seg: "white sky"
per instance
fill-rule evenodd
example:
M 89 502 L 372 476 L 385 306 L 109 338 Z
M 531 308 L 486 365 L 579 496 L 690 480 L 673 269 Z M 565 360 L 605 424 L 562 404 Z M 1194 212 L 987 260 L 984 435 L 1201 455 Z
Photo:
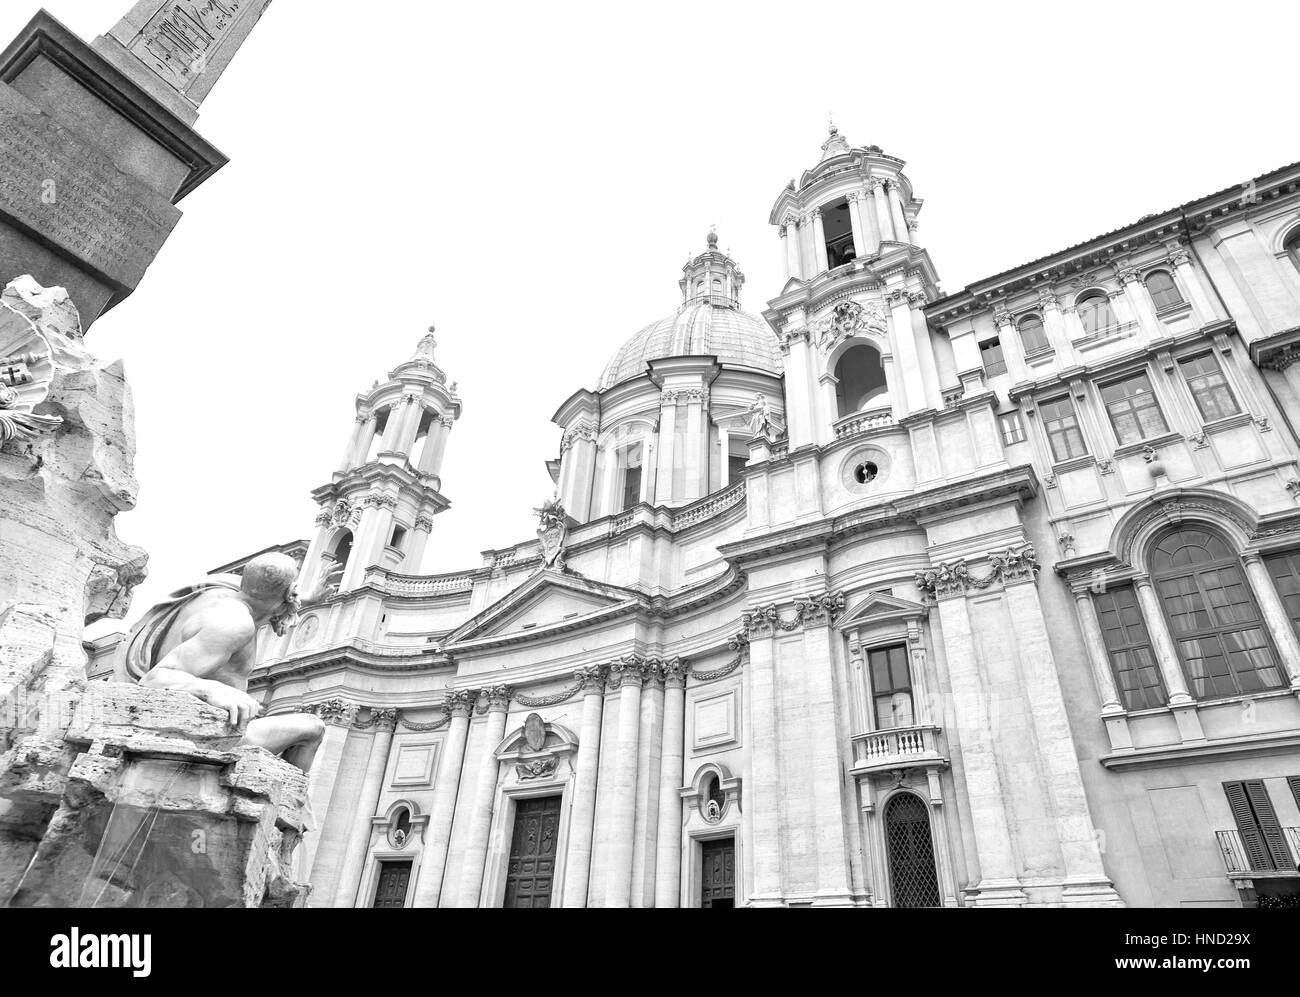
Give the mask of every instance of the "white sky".
M 756 314 L 779 287 L 781 246 L 766 216 L 786 181 L 817 161 L 829 111 L 847 140 L 901 157 L 924 205 L 919 232 L 948 290 L 1300 158 L 1294 115 L 1296 4 L 1107 3 L 1061 6 L 1039 3 L 461 3 L 276 0 L 202 108 L 197 126 L 232 162 L 180 204 L 185 215 L 134 295 L 94 326 L 87 342 L 101 358 L 125 357 L 137 410 L 139 507 L 117 519 L 120 536 L 150 551 L 149 579 L 137 590 L 131 618 L 175 586 L 246 552 L 312 534 L 311 488 L 330 480 L 352 427 L 352 396 L 408 356 L 430 320 L 438 324 L 438 359 L 466 401 L 447 453 L 442 484 L 453 505 L 435 521 L 425 572 L 476 567 L 479 551 L 531 538 L 535 508 L 553 489 L 543 461 L 558 454 L 559 432 L 549 417 L 574 389 L 591 386 L 619 343 L 676 307 L 681 263 L 702 249 L 710 222 L 748 277 L 741 306 Z M 129 0 L 45 0 L 52 13 L 89 42 L 129 7 Z M 0 12 L 0 41 L 13 37 L 36 5 L 9 1 Z

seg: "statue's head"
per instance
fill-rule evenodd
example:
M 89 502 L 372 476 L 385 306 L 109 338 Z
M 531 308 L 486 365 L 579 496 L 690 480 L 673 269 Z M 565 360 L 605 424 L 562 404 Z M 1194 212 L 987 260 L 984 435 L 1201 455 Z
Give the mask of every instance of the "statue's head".
M 292 558 L 280 553 L 267 553 L 254 558 L 246 565 L 242 574 L 241 591 L 255 606 L 259 615 L 268 614 L 272 629 L 278 634 L 283 634 L 287 625 L 298 611 L 299 605 L 296 589 L 298 565 Z

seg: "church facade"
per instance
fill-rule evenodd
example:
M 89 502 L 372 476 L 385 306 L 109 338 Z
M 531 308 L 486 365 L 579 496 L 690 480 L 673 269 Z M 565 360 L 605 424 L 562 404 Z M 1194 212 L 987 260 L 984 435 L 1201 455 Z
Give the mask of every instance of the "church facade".
M 463 402 L 435 360 L 432 329 L 410 359 L 356 399 L 356 420 L 337 471 L 313 494 L 321 511 L 301 553 L 305 584 L 341 563 L 340 591 L 283 637 L 266 634 L 252 691 L 270 712 L 311 710 L 328 722 L 310 788 L 316 827 L 298 854 L 316 906 L 1213 906 L 1286 904 L 1300 886 L 1300 439 L 1300 164 L 1164 212 L 945 295 L 917 231 L 920 202 L 897 157 L 851 145 L 832 129 L 819 162 L 782 190 L 770 212 L 787 278 L 759 317 L 740 309 L 744 275 L 715 242 L 683 268 L 678 308 L 619 347 L 594 389 L 577 390 L 556 409 L 555 498 L 540 510 L 538 536 L 488 552 L 475 569 L 419 574 L 444 498 L 439 473 Z

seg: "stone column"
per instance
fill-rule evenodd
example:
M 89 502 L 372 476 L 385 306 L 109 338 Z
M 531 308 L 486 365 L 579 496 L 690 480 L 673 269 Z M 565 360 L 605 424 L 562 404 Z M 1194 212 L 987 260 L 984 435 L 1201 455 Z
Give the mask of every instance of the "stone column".
M 639 741 L 641 689 L 643 678 L 643 663 L 636 657 L 628 657 L 611 664 L 609 672 L 610 689 L 619 691 L 618 714 L 618 743 L 614 760 L 612 810 L 609 823 L 611 838 L 606 849 L 608 874 L 605 907 L 628 907 L 630 899 L 634 833 L 636 816 L 637 761 Z
M 452 716 L 447 736 L 443 741 L 434 798 L 413 907 L 437 907 L 442 893 L 443 880 L 469 725 L 469 718 L 477 700 L 477 690 L 455 690 L 448 693 L 444 707 Z
M 1164 326 L 1157 317 L 1151 297 L 1136 268 L 1124 267 L 1117 272 L 1130 307 L 1136 317 L 1146 340 L 1160 338 L 1164 331 Z
M 790 238 L 787 231 L 787 225 L 783 223 L 778 228 L 781 242 L 783 282 L 782 287 L 793 277 L 798 275 L 794 269 L 790 251 Z
M 871 255 L 873 250 L 868 240 L 866 227 L 863 222 L 862 215 L 862 198 L 859 192 L 851 191 L 846 196 L 848 203 L 851 227 L 855 253 L 858 258 L 865 258 Z
M 778 907 L 784 905 L 781 877 L 781 840 L 778 741 L 774 734 L 776 730 L 776 702 L 774 640 L 766 637 L 754 639 L 749 646 L 749 669 L 752 675 L 750 708 L 754 735 L 750 751 L 751 785 L 747 786 L 748 808 L 752 816 L 753 835 L 750 850 L 755 890 L 749 902 L 753 907 Z
M 787 357 L 785 390 L 787 403 L 786 416 L 790 450 L 815 442 L 817 435 L 815 427 L 817 408 L 816 399 L 812 396 L 809 373 L 810 365 L 814 362 L 807 329 L 800 328 L 784 332 L 782 348 Z
M 1063 901 L 1068 906 L 1119 906 L 1123 904 L 1106 874 L 1072 736 L 1067 711 L 1032 568 L 1010 568 L 1004 573 L 1005 597 L 1010 618 L 1015 621 L 1015 640 L 1021 667 L 1036 749 L 1047 774 L 1045 789 L 1052 803 L 1065 871 Z
M 1112 748 L 1119 750 L 1128 750 L 1132 748 L 1124 706 L 1115 682 L 1092 596 L 1086 589 L 1074 590 L 1077 613 L 1088 659 L 1101 704 L 1101 715 L 1110 736 Z
M 924 292 L 915 291 L 909 292 L 908 299 L 911 310 L 911 321 L 913 341 L 916 347 L 922 382 L 925 390 L 924 406 L 940 411 L 943 407 L 942 390 L 939 380 L 938 366 L 936 362 L 928 325 L 924 312 L 926 298 Z
M 820 208 L 815 208 L 811 211 L 813 246 L 813 256 L 815 263 L 815 273 L 821 273 L 829 270 L 829 263 L 825 237 L 823 216 Z
M 365 456 L 364 452 L 357 456 L 363 444 L 367 444 L 373 432 L 373 422 L 368 414 L 358 413 L 355 418 L 355 423 L 338 470 L 344 473 L 363 461 Z
M 1019 906 L 1027 901 L 1018 878 L 1009 828 L 1010 824 L 989 717 L 989 694 L 983 678 L 963 585 L 958 584 L 946 589 L 939 587 L 937 605 L 948 662 L 955 723 L 962 743 L 971 820 L 981 878 L 977 885 L 976 906 L 997 905 Z
M 1270 573 L 1257 552 L 1245 552 L 1242 557 L 1249 581 L 1281 658 L 1285 674 L 1293 691 L 1300 695 L 1300 646 L 1290 617 L 1281 601 Z
M 596 429 L 590 421 L 583 421 L 566 432 L 561 447 L 562 467 L 560 485 L 560 494 L 565 510 L 581 523 L 591 519 L 591 504 L 593 493 L 596 447 Z
M 401 416 L 392 449 L 403 455 L 408 455 L 413 448 L 424 410 L 417 396 L 412 394 L 403 394 L 401 401 Z
M 898 180 L 887 180 L 888 190 L 888 200 L 891 212 L 896 241 L 906 243 L 910 241 L 910 237 L 903 204 L 901 198 L 901 186 Z
M 440 416 L 435 419 L 429 430 L 429 438 L 426 442 L 417 470 L 425 474 L 439 475 L 453 420 L 450 416 Z
M 583 709 L 574 783 L 569 836 L 566 856 L 563 907 L 586 907 L 590 874 L 603 708 L 605 678 L 604 669 L 597 666 L 579 669 L 574 678 L 583 685 Z
M 397 714 L 394 708 L 371 709 L 371 718 L 375 729 L 359 798 L 350 802 L 353 818 L 344 853 L 344 860 L 332 906 L 338 908 L 354 907 L 357 902 L 357 893 L 367 861 L 374 816 L 382 790 Z
M 415 518 L 412 531 L 408 536 L 408 546 L 402 564 L 402 572 L 406 574 L 420 574 L 424 555 L 433 524 L 431 518 L 425 515 L 420 515 Z
M 1010 312 L 1004 308 L 997 308 L 994 313 L 994 318 L 999 334 L 999 340 L 1013 385 L 1029 380 L 1028 369 L 1019 335 Z
M 825 610 L 813 610 L 812 618 L 806 618 L 803 639 L 803 670 L 810 721 L 812 798 L 814 806 L 815 838 L 817 861 L 817 891 L 813 906 L 849 906 L 852 899 L 850 884 L 842 791 L 841 756 L 834 688 L 834 661 L 830 638 L 830 619 Z
M 499 765 L 495 750 L 504 737 L 511 692 L 509 687 L 501 685 L 485 688 L 484 693 L 487 700 L 488 714 L 484 736 L 484 753 L 480 763 L 469 815 L 468 839 L 464 857 L 458 907 L 478 907 L 492 821 L 493 801 L 498 781 Z
M 907 291 L 897 287 L 886 294 L 891 313 L 892 351 L 897 359 L 895 370 L 901 370 L 901 384 L 890 384 L 891 393 L 901 387 L 902 403 L 899 408 L 908 414 L 926 407 L 925 391 L 911 319 L 910 297 Z
M 683 781 L 685 684 L 688 668 L 678 659 L 674 658 L 663 664 L 664 685 L 663 738 L 660 779 L 654 906 L 658 908 L 676 908 L 680 905 L 681 841 L 681 806 L 680 789 Z
M 674 463 L 677 459 L 675 452 L 675 429 L 677 401 L 677 392 L 671 390 L 661 391 L 656 475 L 654 497 L 655 504 L 666 504 L 672 502 L 673 492 Z
M 890 207 L 884 185 L 885 181 L 880 178 L 873 177 L 867 182 L 873 197 L 876 223 L 878 227 L 881 241 L 900 241 L 895 234 Z
M 380 563 L 392 529 L 393 510 L 397 501 L 390 496 L 373 492 L 367 499 L 367 504 L 363 511 L 359 525 L 354 535 L 354 543 L 340 585 L 340 591 L 345 591 L 358 587 L 364 580 L 366 569 L 372 565 Z
M 1182 741 L 1204 741 L 1204 735 L 1196 710 L 1196 703 L 1191 694 L 1183 671 L 1156 592 L 1148 575 L 1134 577 L 1133 584 L 1167 692 L 1169 705 L 1173 709 Z
M 313 704 L 307 709 L 325 722 L 326 730 L 312 764 L 309 782 L 309 806 L 312 816 L 311 833 L 304 834 L 299 849 L 298 864 L 305 874 L 303 880 L 315 875 L 313 864 L 325 823 L 329 815 L 332 794 L 339 771 L 351 723 L 355 716 L 356 706 L 339 699 L 323 704 Z
M 1047 339 L 1056 357 L 1058 369 L 1076 364 L 1076 356 L 1071 342 L 1070 335 L 1066 328 L 1063 313 L 1056 295 L 1048 289 L 1038 291 L 1039 304 L 1043 312 L 1044 330 Z M 1075 322 L 1081 335 L 1082 330 L 1076 315 Z
M 637 789 L 636 793 L 630 905 L 637 908 L 654 907 L 655 870 L 659 816 L 664 706 L 664 681 L 661 665 L 656 661 L 646 666 L 644 685 L 641 698 L 637 762 Z
M 703 427 L 708 425 L 705 416 L 705 389 L 691 389 L 686 392 L 686 421 L 684 467 L 684 488 L 682 498 L 687 501 L 701 497 L 708 493 L 706 452 Z
M 1203 286 L 1199 276 L 1192 264 L 1190 253 L 1185 247 L 1179 246 L 1170 251 L 1169 262 L 1187 293 L 1198 327 L 1214 321 L 1216 311 Z

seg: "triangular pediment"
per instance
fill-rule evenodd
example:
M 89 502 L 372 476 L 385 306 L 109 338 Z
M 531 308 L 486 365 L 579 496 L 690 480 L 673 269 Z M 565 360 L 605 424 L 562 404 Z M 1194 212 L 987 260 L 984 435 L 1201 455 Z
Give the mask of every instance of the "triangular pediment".
M 458 646 L 493 642 L 498 639 L 520 638 L 594 622 L 638 608 L 645 599 L 640 593 L 554 570 L 548 569 L 537 572 L 518 587 L 467 621 L 449 635 L 443 643 L 444 649 L 453 650 Z
M 903 620 L 918 619 L 927 615 L 929 609 L 925 605 L 883 593 L 873 592 L 867 595 L 836 623 L 837 628 L 843 631 L 855 629 L 864 625 L 889 620 Z

